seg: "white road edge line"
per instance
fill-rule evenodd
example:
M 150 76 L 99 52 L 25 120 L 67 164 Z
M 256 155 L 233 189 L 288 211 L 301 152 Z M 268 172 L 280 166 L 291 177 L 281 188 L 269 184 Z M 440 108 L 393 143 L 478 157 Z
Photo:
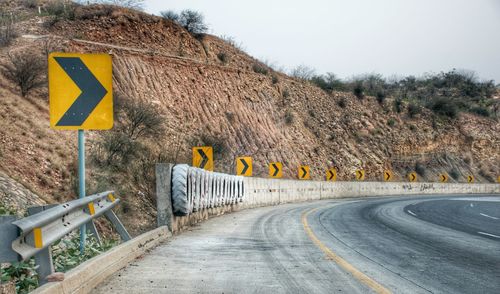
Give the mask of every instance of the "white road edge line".
M 487 215 L 487 214 L 480 213 L 480 215 L 484 216 L 485 217 L 493 219 L 498 220 L 499 218 Z
M 408 210 L 408 214 L 409 213 L 414 216 L 417 217 L 417 215 L 410 210 Z
M 480 234 L 496 238 L 499 238 L 500 240 L 500 236 L 498 236 L 496 235 L 483 232 L 478 232 L 476 233 Z

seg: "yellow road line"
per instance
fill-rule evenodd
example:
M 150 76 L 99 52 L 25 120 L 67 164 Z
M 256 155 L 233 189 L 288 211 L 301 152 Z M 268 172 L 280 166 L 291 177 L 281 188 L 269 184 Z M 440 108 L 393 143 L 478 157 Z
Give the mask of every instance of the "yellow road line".
M 357 269 L 352 265 L 329 249 L 329 248 L 320 241 L 313 232 L 307 221 L 307 216 L 311 213 L 315 211 L 320 208 L 316 208 L 310 210 L 303 213 L 301 219 L 305 230 L 311 240 L 326 254 L 328 258 L 332 260 L 336 263 L 342 268 L 353 275 L 357 279 L 377 293 L 382 293 L 386 294 L 391 293 L 389 290 Z

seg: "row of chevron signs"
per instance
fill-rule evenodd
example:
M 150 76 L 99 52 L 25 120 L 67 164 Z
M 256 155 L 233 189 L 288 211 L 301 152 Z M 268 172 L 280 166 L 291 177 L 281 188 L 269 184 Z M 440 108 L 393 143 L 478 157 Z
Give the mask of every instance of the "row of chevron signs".
M 193 166 L 212 171 L 214 170 L 213 148 L 209 146 L 205 146 L 201 147 L 192 147 L 193 161 Z M 252 157 L 245 156 L 247 157 L 236 157 L 236 174 L 242 176 L 251 177 L 253 173 L 253 166 Z M 271 162 L 269 165 L 269 178 L 283 178 L 283 166 L 281 162 Z M 298 167 L 297 174 L 297 178 L 303 180 L 307 180 L 311 179 L 310 167 L 306 165 L 302 165 Z M 325 179 L 328 181 L 337 181 L 337 171 L 334 167 L 326 171 Z M 355 179 L 358 181 L 365 181 L 365 172 L 362 168 L 355 171 Z M 384 170 L 383 175 L 383 180 L 388 182 L 393 180 L 394 176 L 391 170 Z M 418 176 L 416 172 L 412 172 L 407 175 L 408 182 L 418 182 Z M 449 181 L 449 176 L 445 173 L 438 175 L 439 182 L 445 183 Z M 476 180 L 473 175 L 467 175 L 467 183 L 472 183 Z M 500 175 L 497 180 L 500 184 Z

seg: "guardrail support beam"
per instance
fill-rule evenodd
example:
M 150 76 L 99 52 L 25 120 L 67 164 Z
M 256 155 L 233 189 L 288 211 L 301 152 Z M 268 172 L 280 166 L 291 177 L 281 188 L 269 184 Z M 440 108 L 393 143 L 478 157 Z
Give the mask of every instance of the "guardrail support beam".
M 109 210 L 104 213 L 105 217 L 109 220 L 117 231 L 123 241 L 127 241 L 131 239 L 131 237 L 128 232 L 119 219 L 116 215 L 112 210 Z
M 97 229 L 93 220 L 92 220 L 86 224 L 86 227 L 89 232 L 93 235 L 100 247 L 101 246 L 102 246 L 101 238 L 99 233 Z
M 157 211 L 157 221 L 158 227 L 167 226 L 170 232 L 173 232 L 173 214 L 171 192 L 172 171 L 174 164 L 169 164 L 160 163 L 156 165 L 156 189 Z
M 40 252 L 35 255 L 35 264 L 39 266 L 36 270 L 38 275 L 39 285 L 43 285 L 43 284 L 47 283 L 46 277 L 54 273 L 54 269 L 51 250 L 50 246 L 40 251 Z M 37 206 L 28 208 L 28 214 L 33 215 L 39 213 L 43 211 L 51 208 L 58 205 L 47 205 L 45 206 Z

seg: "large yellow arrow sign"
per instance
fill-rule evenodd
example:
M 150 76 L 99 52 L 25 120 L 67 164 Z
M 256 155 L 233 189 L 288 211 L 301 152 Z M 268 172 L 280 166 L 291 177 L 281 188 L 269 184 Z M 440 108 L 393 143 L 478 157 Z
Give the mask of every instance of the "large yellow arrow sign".
M 113 124 L 112 67 L 112 62 L 109 54 L 87 54 L 65 53 L 50 53 L 48 60 L 48 69 L 49 91 L 50 124 L 51 128 L 62 130 L 99 130 L 112 128 Z

